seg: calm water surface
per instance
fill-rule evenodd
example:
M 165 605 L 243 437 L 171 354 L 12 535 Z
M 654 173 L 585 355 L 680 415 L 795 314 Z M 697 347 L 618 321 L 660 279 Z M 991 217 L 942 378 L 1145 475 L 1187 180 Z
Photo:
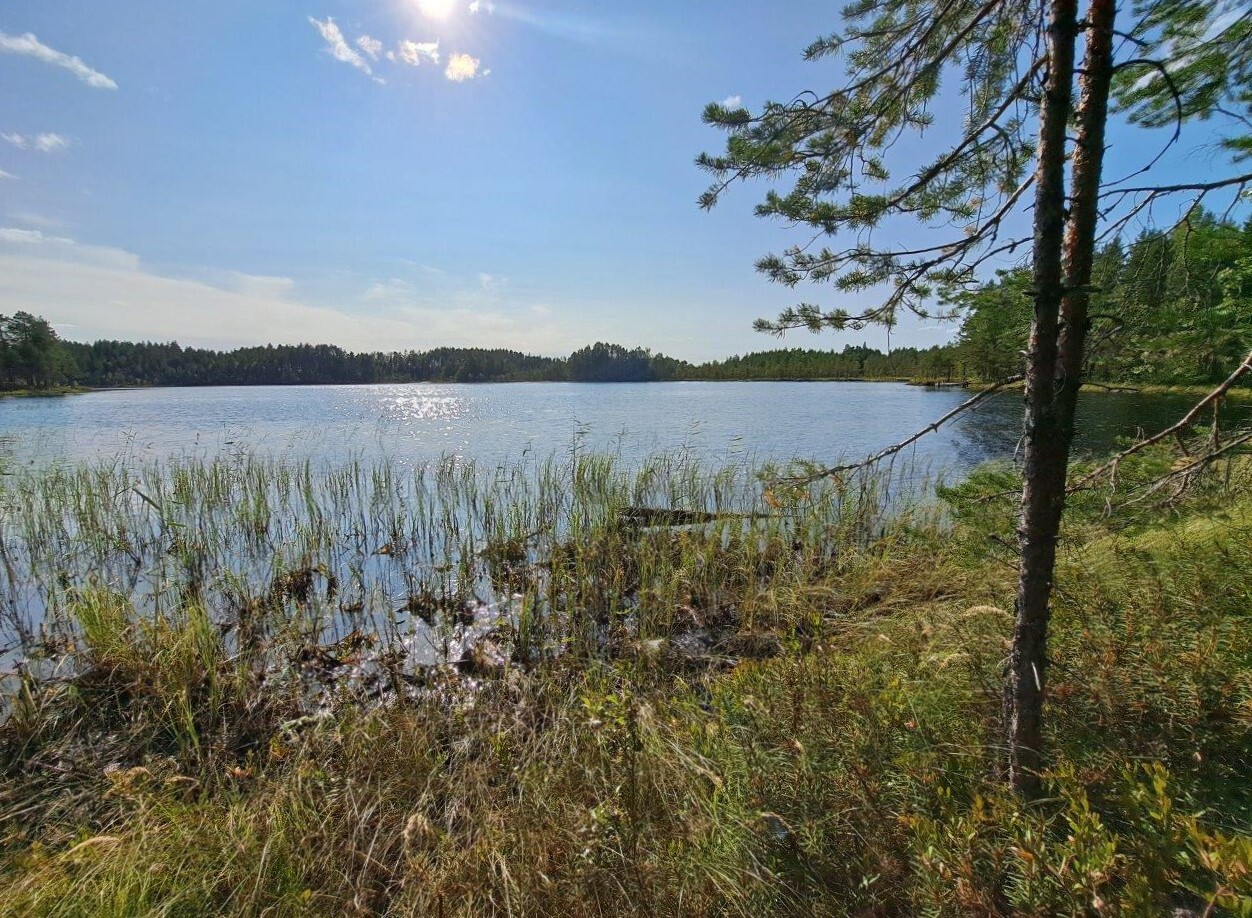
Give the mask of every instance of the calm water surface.
M 385 456 L 403 463 L 419 463 L 448 453 L 490 464 L 514 462 L 526 456 L 562 455 L 573 449 L 616 452 L 629 461 L 652 453 L 685 450 L 713 464 L 803 458 L 829 463 L 861 457 L 896 442 L 945 413 L 969 396 L 962 390 L 930 390 L 893 383 L 815 382 L 689 382 L 634 384 L 518 384 L 180 388 L 106 391 L 68 397 L 0 400 L 0 450 L 13 461 L 37 464 L 121 456 L 139 460 L 251 451 L 322 463 Z M 1006 392 L 921 442 L 909 455 L 932 470 L 959 476 L 983 460 L 1012 456 L 1021 431 L 1021 395 Z M 1190 403 L 1186 398 L 1096 392 L 1083 397 L 1079 450 L 1100 451 L 1142 428 L 1152 430 L 1176 420 Z M 1248 406 L 1236 409 L 1246 421 Z

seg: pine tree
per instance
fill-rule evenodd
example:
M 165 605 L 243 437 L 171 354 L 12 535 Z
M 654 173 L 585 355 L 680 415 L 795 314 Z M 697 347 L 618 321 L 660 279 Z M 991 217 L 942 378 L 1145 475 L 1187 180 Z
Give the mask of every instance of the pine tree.
M 1086 0 L 1081 21 L 1078 0 L 859 0 L 844 10 L 844 32 L 815 41 L 805 52 L 810 61 L 842 54 L 846 79 L 834 92 L 799 94 L 788 103 L 767 103 L 759 113 L 711 104 L 703 117 L 729 134 L 724 152 L 697 159 L 716 181 L 700 200 L 711 208 L 732 183 L 755 177 L 791 183 L 789 189 L 768 191 L 756 214 L 780 219 L 805 231 L 797 245 L 757 263 L 763 273 L 784 285 L 829 282 L 839 294 L 877 293 L 879 304 L 862 310 L 801 303 L 757 327 L 768 332 L 858 328 L 870 323 L 894 325 L 903 309 L 925 317 L 999 262 L 1029 248 L 1033 313 L 1025 369 L 1025 443 L 1016 619 L 1005 685 L 1004 723 L 1009 781 L 1026 798 L 1039 793 L 1050 600 L 1077 395 L 1083 383 L 1092 304 L 1096 235 L 1103 219 L 1108 232 L 1147 214 L 1162 195 L 1243 187 L 1252 174 L 1172 187 L 1103 183 L 1104 140 L 1113 90 L 1133 121 L 1146 125 L 1208 117 L 1222 110 L 1244 119 L 1249 106 L 1249 14 L 1200 0 L 1143 0 L 1134 7 L 1121 61 L 1114 46 L 1117 0 Z M 959 102 L 962 122 L 956 139 L 929 162 L 897 164 L 896 144 L 903 136 L 932 130 L 936 110 Z M 919 221 L 937 234 L 934 243 L 908 249 L 892 243 L 893 229 L 906 220 Z M 1011 235 L 1011 216 L 1029 208 L 1033 232 L 1029 238 Z M 1238 135 L 1225 142 L 1236 158 L 1252 150 Z M 1081 68 L 1076 62 L 1080 35 L 1084 54 Z

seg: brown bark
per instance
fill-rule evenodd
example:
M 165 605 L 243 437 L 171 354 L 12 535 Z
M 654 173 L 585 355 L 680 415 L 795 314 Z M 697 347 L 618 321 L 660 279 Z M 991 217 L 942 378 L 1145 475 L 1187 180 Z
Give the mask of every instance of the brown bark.
M 1058 535 L 1066 494 L 1066 479 L 1078 390 L 1081 386 L 1085 340 L 1089 325 L 1088 308 L 1112 59 L 1112 42 L 1116 0 L 1091 0 L 1081 90 L 1078 137 L 1072 164 L 1073 190 L 1068 221 L 1064 209 L 1064 130 L 1071 106 L 1076 23 L 1075 2 L 1057 0 L 1052 4 L 1049 37 L 1049 80 L 1042 113 L 1034 249 L 1035 314 L 1029 350 L 1026 389 L 1026 451 L 1021 523 L 1018 531 L 1021 554 L 1014 634 L 1006 690 L 1009 780 L 1016 791 L 1028 800 L 1039 796 L 1043 751 L 1043 705 L 1046 692 L 1048 623 Z
M 1062 248 L 1065 228 L 1065 130 L 1071 110 L 1076 28 L 1076 0 L 1054 0 L 1049 4 L 1048 51 L 1048 76 L 1041 107 L 1034 221 L 1033 267 L 1034 313 L 1028 351 L 1025 390 L 1025 462 L 1021 517 L 1018 532 L 1021 555 L 1014 631 L 1005 689 L 1005 721 L 1010 785 L 1029 798 L 1037 794 L 1041 742 L 1043 675 L 1038 663 L 1045 657 L 1049 592 L 1055 557 L 1055 537 L 1064 489 L 1064 459 L 1056 450 L 1060 432 L 1055 410 L 1055 380 L 1060 308 L 1063 292 Z
M 1078 116 L 1078 136 L 1072 160 L 1072 186 L 1069 224 L 1065 240 L 1064 267 L 1066 293 L 1063 299 L 1058 374 L 1061 385 L 1058 393 L 1071 419 L 1083 376 L 1085 342 L 1090 326 L 1088 312 L 1099 210 L 1099 197 L 1105 149 L 1105 132 L 1113 67 L 1113 46 L 1116 0 L 1092 0 L 1088 13 L 1085 51 Z

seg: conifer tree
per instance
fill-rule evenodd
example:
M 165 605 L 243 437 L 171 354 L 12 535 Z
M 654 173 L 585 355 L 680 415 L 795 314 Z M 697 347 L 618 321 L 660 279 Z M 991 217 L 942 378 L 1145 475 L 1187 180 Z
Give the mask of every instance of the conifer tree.
M 879 304 L 858 310 L 803 302 L 758 325 L 764 331 L 843 329 L 895 323 L 902 312 L 953 314 L 942 306 L 992 268 L 1030 252 L 1032 322 L 1025 363 L 1024 478 L 1018 534 L 1020 557 L 1014 633 L 1006 672 L 1004 719 L 1007 776 L 1015 790 L 1028 798 L 1038 795 L 1043 757 L 1043 706 L 1046 689 L 1049 609 L 1077 395 L 1085 377 L 1097 235 L 1152 215 L 1154 202 L 1173 194 L 1205 195 L 1246 186 L 1252 175 L 1232 173 L 1211 181 L 1171 185 L 1104 181 L 1103 166 L 1111 99 L 1137 125 L 1175 124 L 1175 139 L 1187 121 L 1223 115 L 1233 127 L 1223 139 L 1233 164 L 1252 151 L 1243 133 L 1252 99 L 1251 13 L 1242 5 L 1204 0 L 1141 0 L 1133 6 L 1113 0 L 1057 0 L 858 0 L 844 10 L 842 32 L 815 41 L 804 53 L 812 61 L 842 55 L 846 80 L 833 92 L 804 92 L 786 103 L 767 103 L 760 112 L 709 104 L 704 119 L 729 133 L 725 151 L 697 159 L 715 180 L 699 203 L 711 208 L 734 182 L 760 177 L 790 185 L 767 193 L 755 212 L 800 228 L 798 243 L 757 263 L 760 271 L 785 286 L 827 282 L 840 294 L 866 292 L 880 296 Z M 896 151 L 906 134 L 944 139 L 935 112 L 960 106 L 960 127 L 934 158 L 919 165 Z M 894 243 L 895 228 L 910 219 L 933 230 L 935 241 L 910 248 Z M 1014 216 L 1029 212 L 1032 233 L 1016 235 Z M 1152 160 L 1138 174 L 1151 176 Z

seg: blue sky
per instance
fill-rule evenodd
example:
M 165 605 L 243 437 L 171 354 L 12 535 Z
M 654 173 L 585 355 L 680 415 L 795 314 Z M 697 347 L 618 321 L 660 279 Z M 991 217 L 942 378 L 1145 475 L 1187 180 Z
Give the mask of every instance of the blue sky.
M 751 267 L 756 258 L 793 240 L 788 230 L 750 216 L 763 187 L 740 188 L 710 214 L 694 205 L 707 180 L 691 163 L 699 151 L 717 149 L 722 137 L 699 121 L 705 103 L 739 95 L 747 105 L 835 84 L 838 64 L 802 62 L 803 45 L 836 25 L 829 2 L 762 3 L 654 0 L 613 4 L 549 0 L 481 1 L 472 13 L 469 0 L 96 0 L 8 0 L 0 15 L 0 313 L 22 308 L 49 316 L 67 338 L 161 339 L 209 347 L 316 340 L 360 350 L 483 344 L 559 355 L 592 340 L 612 340 L 698 360 L 776 345 L 751 331 L 751 322 L 802 298 L 836 306 L 832 290 L 792 291 L 767 283 Z M 896 344 L 946 341 L 953 329 L 910 321 L 893 336 Z M 883 343 L 881 331 L 815 338 L 796 334 L 795 344 Z M 1164 170 L 1186 175 L 1207 167 L 1190 146 Z

